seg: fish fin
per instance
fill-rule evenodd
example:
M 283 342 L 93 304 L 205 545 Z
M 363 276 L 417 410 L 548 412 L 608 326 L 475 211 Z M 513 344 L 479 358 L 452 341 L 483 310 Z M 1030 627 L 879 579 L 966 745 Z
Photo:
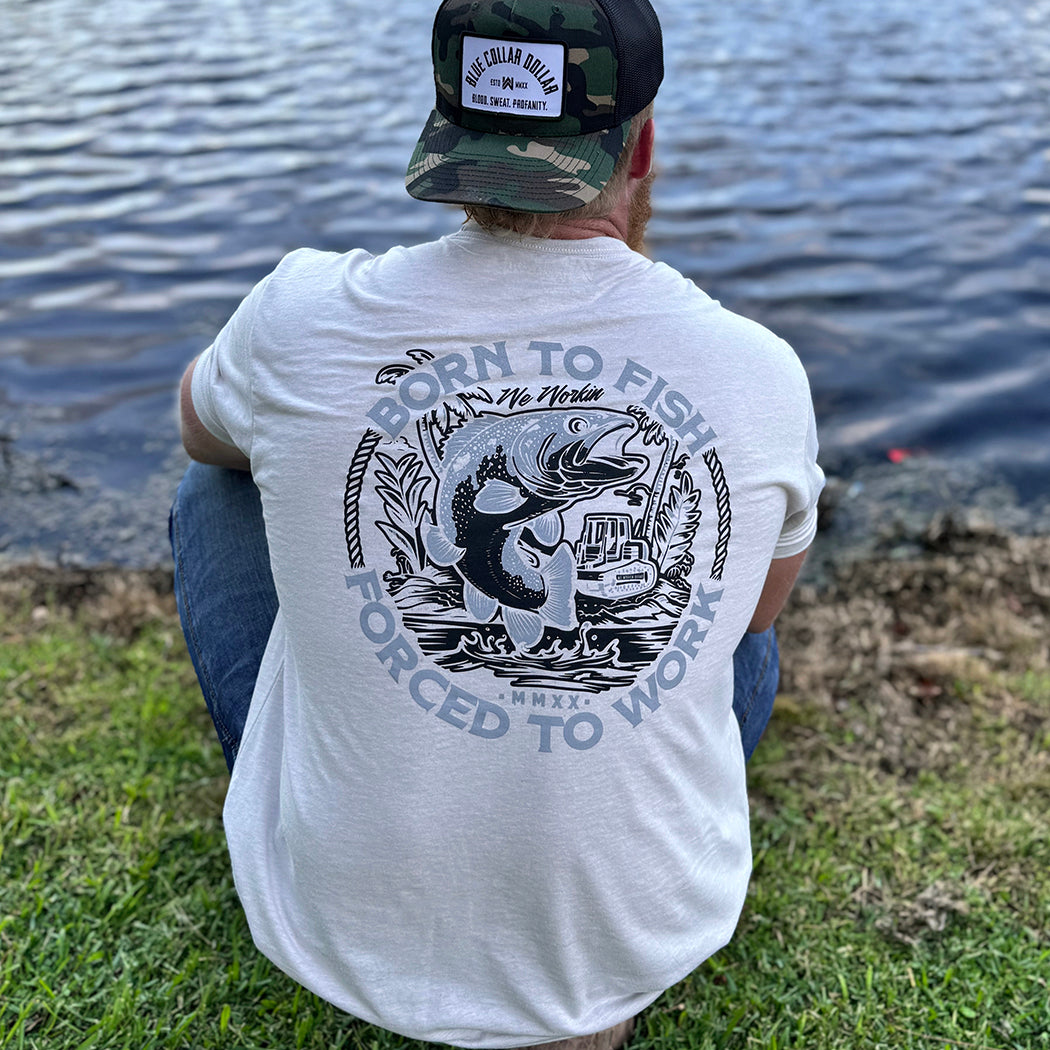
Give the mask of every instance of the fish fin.
M 511 529 L 507 530 L 508 538 L 503 548 L 501 559 L 501 563 L 504 569 L 512 575 L 521 573 L 523 565 L 534 570 L 538 569 L 540 562 L 540 553 L 527 542 L 523 542 L 523 526 L 516 526 Z
M 562 539 L 563 529 L 563 524 L 560 514 L 555 511 L 551 511 L 528 523 L 533 534 L 539 542 L 548 546 L 554 545 Z
M 428 555 L 435 564 L 443 567 L 447 567 L 457 564 L 464 554 L 466 549 L 458 547 L 448 539 L 443 531 L 437 525 L 429 525 L 424 534 L 424 545 Z
M 565 630 L 574 629 L 578 624 L 575 611 L 576 567 L 575 559 L 569 544 L 564 543 L 559 546 L 542 571 L 542 575 L 547 585 L 547 597 L 541 609 L 543 620 L 552 626 Z
M 483 413 L 473 419 L 464 421 L 450 434 L 444 448 L 442 459 L 445 463 L 454 464 L 457 470 L 470 463 L 472 456 L 472 446 L 477 445 L 482 438 L 486 438 L 489 428 L 500 423 L 503 417 L 493 417 Z
M 519 488 L 505 481 L 489 479 L 477 494 L 474 500 L 474 505 L 477 510 L 485 514 L 498 515 L 513 511 L 520 507 L 525 501 L 525 497 Z
M 489 622 L 495 614 L 498 604 L 497 600 L 487 595 L 468 580 L 464 580 L 463 589 L 464 605 L 469 615 L 479 622 Z
M 533 611 L 514 608 L 504 606 L 502 610 L 503 621 L 509 636 L 515 648 L 530 648 L 540 641 L 543 633 L 543 623 L 539 614 Z

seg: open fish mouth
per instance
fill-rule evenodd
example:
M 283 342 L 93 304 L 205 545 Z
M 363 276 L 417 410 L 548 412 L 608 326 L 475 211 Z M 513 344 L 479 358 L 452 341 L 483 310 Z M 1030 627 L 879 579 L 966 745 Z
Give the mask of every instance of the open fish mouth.
M 592 450 L 582 441 L 576 441 L 555 452 L 547 461 L 547 469 L 566 478 L 620 481 L 632 476 L 642 460 L 620 454 L 616 455 L 598 456 L 592 454 Z
M 644 470 L 647 463 L 644 457 L 627 456 L 623 451 L 623 445 L 631 434 L 622 432 L 628 430 L 633 433 L 634 428 L 626 421 L 579 438 L 551 452 L 543 461 L 544 479 L 551 487 L 565 493 L 580 495 L 626 481 Z

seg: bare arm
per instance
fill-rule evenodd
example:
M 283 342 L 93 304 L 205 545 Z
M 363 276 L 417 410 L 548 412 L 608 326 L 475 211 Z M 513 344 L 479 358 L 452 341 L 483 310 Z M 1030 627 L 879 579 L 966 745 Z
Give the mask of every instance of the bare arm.
M 749 632 L 758 633 L 767 630 L 773 623 L 785 605 L 804 562 L 808 551 L 804 551 L 799 554 L 786 558 L 772 560 L 761 595 L 748 628 Z
M 196 363 L 196 358 L 187 368 L 182 378 L 180 388 L 180 432 L 183 445 L 191 458 L 202 463 L 242 470 L 250 470 L 250 461 L 239 449 L 215 437 L 201 422 L 193 405 L 191 393 L 192 376 Z

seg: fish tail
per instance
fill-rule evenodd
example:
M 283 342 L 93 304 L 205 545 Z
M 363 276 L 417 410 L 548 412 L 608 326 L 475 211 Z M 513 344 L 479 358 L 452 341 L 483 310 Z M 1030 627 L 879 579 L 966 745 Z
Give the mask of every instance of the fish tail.
M 522 648 L 530 648 L 539 642 L 542 636 L 544 628 L 542 617 L 537 613 L 529 610 L 503 606 L 502 613 L 505 628 L 515 649 Z
M 469 615 L 478 622 L 486 623 L 492 619 L 498 607 L 496 599 L 485 594 L 468 580 L 464 579 L 463 585 L 464 605 Z

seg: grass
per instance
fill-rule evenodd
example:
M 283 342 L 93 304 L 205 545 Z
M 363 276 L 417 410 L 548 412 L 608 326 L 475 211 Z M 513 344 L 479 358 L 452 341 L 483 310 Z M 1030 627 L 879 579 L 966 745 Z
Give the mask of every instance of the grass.
M 749 770 L 756 868 L 734 942 L 643 1012 L 633 1048 L 853 1050 L 857 1048 L 1050 1048 L 1050 667 L 1046 658 L 1050 593 L 1039 573 L 1050 563 L 1050 546 L 964 535 L 907 562 L 862 564 L 823 589 L 803 588 L 782 623 L 785 675 L 777 715 Z M 412 1044 L 352 1019 L 296 985 L 256 952 L 234 894 L 221 825 L 225 771 L 163 586 L 121 574 L 6 576 L 0 597 L 0 1048 L 366 1048 L 380 1050 Z

